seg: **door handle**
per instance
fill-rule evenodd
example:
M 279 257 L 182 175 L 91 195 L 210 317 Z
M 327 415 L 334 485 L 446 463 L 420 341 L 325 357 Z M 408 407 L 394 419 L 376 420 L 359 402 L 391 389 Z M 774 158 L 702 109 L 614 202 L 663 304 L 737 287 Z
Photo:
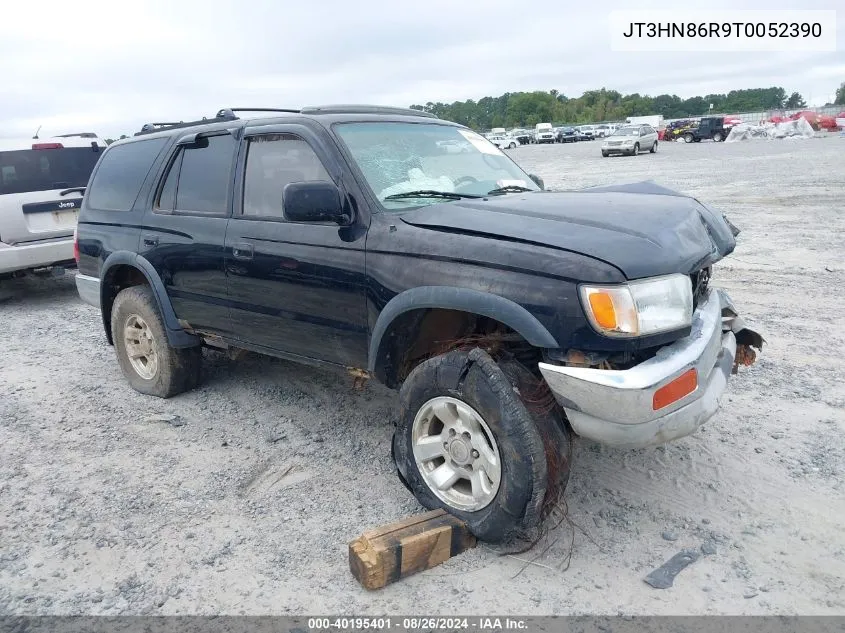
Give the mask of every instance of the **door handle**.
M 156 237 L 146 237 L 142 239 L 145 246 L 154 247 L 158 245 L 160 240 Z
M 254 248 L 252 244 L 244 243 L 241 243 L 233 245 L 232 250 L 232 254 L 235 259 L 246 260 L 252 260 L 254 253 Z

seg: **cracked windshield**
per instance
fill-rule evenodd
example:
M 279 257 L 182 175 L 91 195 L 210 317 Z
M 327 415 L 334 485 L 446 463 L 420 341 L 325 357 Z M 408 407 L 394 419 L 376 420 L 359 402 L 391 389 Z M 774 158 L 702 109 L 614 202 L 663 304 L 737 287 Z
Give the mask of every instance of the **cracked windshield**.
M 347 146 L 373 192 L 386 210 L 399 210 L 456 199 L 481 197 L 500 189 L 506 189 L 502 193 L 513 191 L 536 191 L 540 188 L 507 156 L 487 139 L 469 130 L 440 124 L 389 123 L 354 123 L 337 125 L 335 129 Z

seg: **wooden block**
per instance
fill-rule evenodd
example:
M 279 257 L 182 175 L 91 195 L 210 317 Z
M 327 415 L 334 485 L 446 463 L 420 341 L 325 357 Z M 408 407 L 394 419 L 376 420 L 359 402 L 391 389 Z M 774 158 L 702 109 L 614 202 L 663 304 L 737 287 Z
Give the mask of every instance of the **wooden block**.
M 463 521 L 441 510 L 435 510 L 367 531 L 349 544 L 349 562 L 351 574 L 367 589 L 377 589 L 420 571 L 431 568 L 476 545 L 476 540 Z

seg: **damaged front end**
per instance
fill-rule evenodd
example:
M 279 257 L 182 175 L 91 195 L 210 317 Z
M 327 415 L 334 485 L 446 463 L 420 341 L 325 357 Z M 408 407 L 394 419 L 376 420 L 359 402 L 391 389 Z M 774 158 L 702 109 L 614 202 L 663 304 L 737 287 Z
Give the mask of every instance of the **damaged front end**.
M 649 359 L 620 370 L 606 360 L 597 365 L 589 365 L 590 356 L 571 354 L 560 364 L 540 362 L 539 369 L 576 433 L 583 437 L 609 445 L 634 448 L 664 443 L 690 434 L 715 414 L 731 374 L 736 373 L 738 365 L 751 365 L 765 342 L 761 335 L 747 326 L 724 289 L 710 288 L 695 310 L 690 335 L 657 349 Z
M 732 374 L 736 374 L 740 365 L 750 366 L 755 363 L 757 355 L 755 348 L 761 351 L 765 340 L 759 333 L 747 327 L 745 322 L 739 314 L 727 294 L 723 292 L 722 325 L 723 331 L 732 331 L 736 341 L 736 352 L 732 370 Z

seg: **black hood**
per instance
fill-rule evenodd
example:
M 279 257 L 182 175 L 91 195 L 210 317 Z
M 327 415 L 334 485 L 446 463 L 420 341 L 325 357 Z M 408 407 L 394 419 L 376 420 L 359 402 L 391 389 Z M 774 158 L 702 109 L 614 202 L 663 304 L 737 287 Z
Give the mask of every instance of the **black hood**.
M 615 266 L 630 280 L 672 273 L 689 274 L 730 254 L 736 245 L 734 234 L 725 218 L 692 198 L 648 182 L 608 187 L 601 187 L 568 192 L 536 192 L 493 196 L 483 200 L 468 199 L 419 208 L 402 215 L 402 221 L 417 227 L 489 236 L 493 238 L 526 242 L 587 255 Z

